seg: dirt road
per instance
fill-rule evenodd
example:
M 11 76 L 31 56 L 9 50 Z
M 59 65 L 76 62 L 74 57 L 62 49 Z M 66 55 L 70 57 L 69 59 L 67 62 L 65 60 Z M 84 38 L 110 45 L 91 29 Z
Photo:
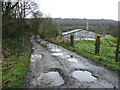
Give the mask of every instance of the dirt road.
M 65 49 L 63 47 L 50 43 L 46 41 L 41 41 L 39 37 L 35 38 L 33 35 L 30 39 L 32 46 L 32 53 L 30 59 L 30 63 L 29 68 L 30 70 L 26 78 L 25 85 L 24 85 L 25 87 L 34 88 L 36 87 L 41 88 L 51 87 L 68 88 L 118 88 L 118 76 L 116 73 L 96 64 L 81 56 L 75 53 Z

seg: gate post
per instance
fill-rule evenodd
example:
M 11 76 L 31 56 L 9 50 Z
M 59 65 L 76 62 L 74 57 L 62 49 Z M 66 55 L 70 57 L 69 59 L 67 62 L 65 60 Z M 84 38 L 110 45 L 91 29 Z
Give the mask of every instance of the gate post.
M 97 36 L 95 44 L 95 55 L 99 55 L 100 51 L 100 36 Z
M 117 43 L 116 52 L 115 61 L 118 62 L 119 60 L 118 61 L 119 56 L 118 58 L 119 54 L 120 42 L 120 38 L 118 38 Z
M 74 35 L 72 33 L 70 36 L 70 46 L 74 47 Z

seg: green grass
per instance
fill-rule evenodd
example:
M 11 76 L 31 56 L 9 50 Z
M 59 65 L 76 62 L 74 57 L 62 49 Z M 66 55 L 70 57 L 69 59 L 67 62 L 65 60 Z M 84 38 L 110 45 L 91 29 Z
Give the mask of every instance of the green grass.
M 29 60 L 29 58 L 31 50 L 29 46 L 22 52 L 23 53 L 19 56 L 14 55 L 3 59 L 2 70 L 2 83 L 3 83 L 2 87 L 5 88 L 18 88 L 22 87 L 24 82 L 24 78 L 28 70 Z
M 115 55 L 116 47 L 113 47 L 109 46 L 105 43 L 106 41 L 105 40 L 101 40 L 100 49 L 100 57 L 102 57 L 108 59 L 115 59 Z M 75 44 L 75 48 L 76 47 L 80 50 L 82 50 L 86 52 L 94 54 L 95 50 L 95 41 L 92 41 L 82 40 L 78 42 Z
M 95 48 L 95 41 L 89 40 L 83 40 L 77 42 L 77 44 L 75 40 L 75 44 L 76 43 L 74 48 L 68 45 L 63 44 L 58 41 L 60 40 L 47 40 L 58 45 L 62 46 L 67 49 L 75 52 L 78 53 L 78 54 L 83 56 L 87 58 L 92 61 L 104 66 L 112 70 L 119 71 L 120 71 L 120 62 L 115 62 L 115 53 L 116 47 L 112 47 L 110 46 L 113 45 L 117 46 L 116 45 L 116 39 L 113 37 L 108 35 L 107 37 L 106 35 L 106 39 L 109 41 L 110 41 L 111 45 L 109 45 L 109 44 L 105 42 L 107 41 L 103 39 L 102 41 L 101 39 L 100 51 L 100 55 L 96 55 L 94 54 Z

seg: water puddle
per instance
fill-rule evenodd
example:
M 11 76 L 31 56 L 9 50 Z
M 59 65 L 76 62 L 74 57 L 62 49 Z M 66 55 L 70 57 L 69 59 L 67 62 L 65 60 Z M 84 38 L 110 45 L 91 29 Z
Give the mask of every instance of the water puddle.
M 34 62 L 36 60 L 41 59 L 42 56 L 38 54 L 35 54 L 31 55 L 31 61 Z
M 37 42 L 41 41 L 41 39 L 39 35 L 36 36 L 36 41 L 39 41 Z
M 47 43 L 47 45 L 50 50 L 53 46 L 53 45 L 49 43 L 48 45 Z
M 67 58 L 70 58 L 72 56 L 68 55 L 67 54 Z
M 73 62 L 78 62 L 76 58 L 73 57 L 73 55 L 67 55 L 68 60 L 67 58 L 67 60 Z
M 52 48 L 51 51 L 54 52 L 60 52 L 61 50 L 57 48 Z
M 46 45 L 47 43 L 48 42 L 42 41 L 41 40 L 41 44 Z
M 53 53 L 50 55 L 57 56 L 62 56 L 64 54 L 62 53 Z
M 68 61 L 75 62 L 79 62 L 74 58 L 69 58 Z
M 63 79 L 58 72 L 47 72 L 49 73 L 44 73 L 39 76 L 41 77 L 38 77 L 38 80 L 39 84 L 47 86 L 59 86 L 63 84 L 64 84 L 64 80 Z
M 74 71 L 73 73 L 73 77 L 82 82 L 92 82 L 96 80 L 96 79 L 98 79 L 93 76 L 92 75 L 90 72 L 86 71 L 82 71 L 78 70 L 80 71 Z

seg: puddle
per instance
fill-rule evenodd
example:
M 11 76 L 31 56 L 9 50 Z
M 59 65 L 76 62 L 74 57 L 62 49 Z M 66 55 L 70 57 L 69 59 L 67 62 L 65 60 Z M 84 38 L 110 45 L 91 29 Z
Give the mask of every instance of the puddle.
M 44 41 L 41 41 L 41 44 L 46 44 L 44 45 L 48 44 Z
M 50 55 L 57 56 L 62 56 L 64 54 L 62 53 L 53 53 Z
M 37 42 L 41 41 L 41 39 L 39 35 L 36 36 L 36 41 L 39 41 Z
M 67 59 L 66 55 L 62 55 L 60 56 L 61 60 L 66 60 Z
M 76 58 L 73 57 L 73 55 L 67 55 L 68 60 L 67 58 L 67 60 L 73 62 L 78 62 Z
M 47 43 L 47 45 L 50 50 L 53 46 L 53 45 L 49 43 L 48 45 Z
M 68 61 L 75 62 L 79 62 L 74 58 L 69 58 Z
M 67 54 L 67 58 L 70 58 L 72 56 L 68 55 Z
M 61 52 L 61 49 L 58 49 L 60 48 L 51 44 L 48 45 L 48 46 L 51 50 L 53 52 Z
M 64 84 L 64 80 L 63 79 L 58 72 L 47 72 L 49 73 L 44 73 L 39 76 L 41 77 L 38 77 L 38 80 L 39 84 L 47 86 L 59 86 L 63 84 Z
M 61 50 L 57 48 L 52 48 L 51 51 L 54 52 L 60 52 Z
M 31 55 L 31 60 L 33 63 L 36 59 L 39 60 L 37 59 L 41 59 L 42 56 L 38 54 L 33 54 L 35 55 Z
M 86 71 L 74 71 L 73 73 L 73 77 L 82 82 L 92 82 L 96 80 L 96 79 L 98 79 L 93 76 L 92 75 L 90 72 Z

